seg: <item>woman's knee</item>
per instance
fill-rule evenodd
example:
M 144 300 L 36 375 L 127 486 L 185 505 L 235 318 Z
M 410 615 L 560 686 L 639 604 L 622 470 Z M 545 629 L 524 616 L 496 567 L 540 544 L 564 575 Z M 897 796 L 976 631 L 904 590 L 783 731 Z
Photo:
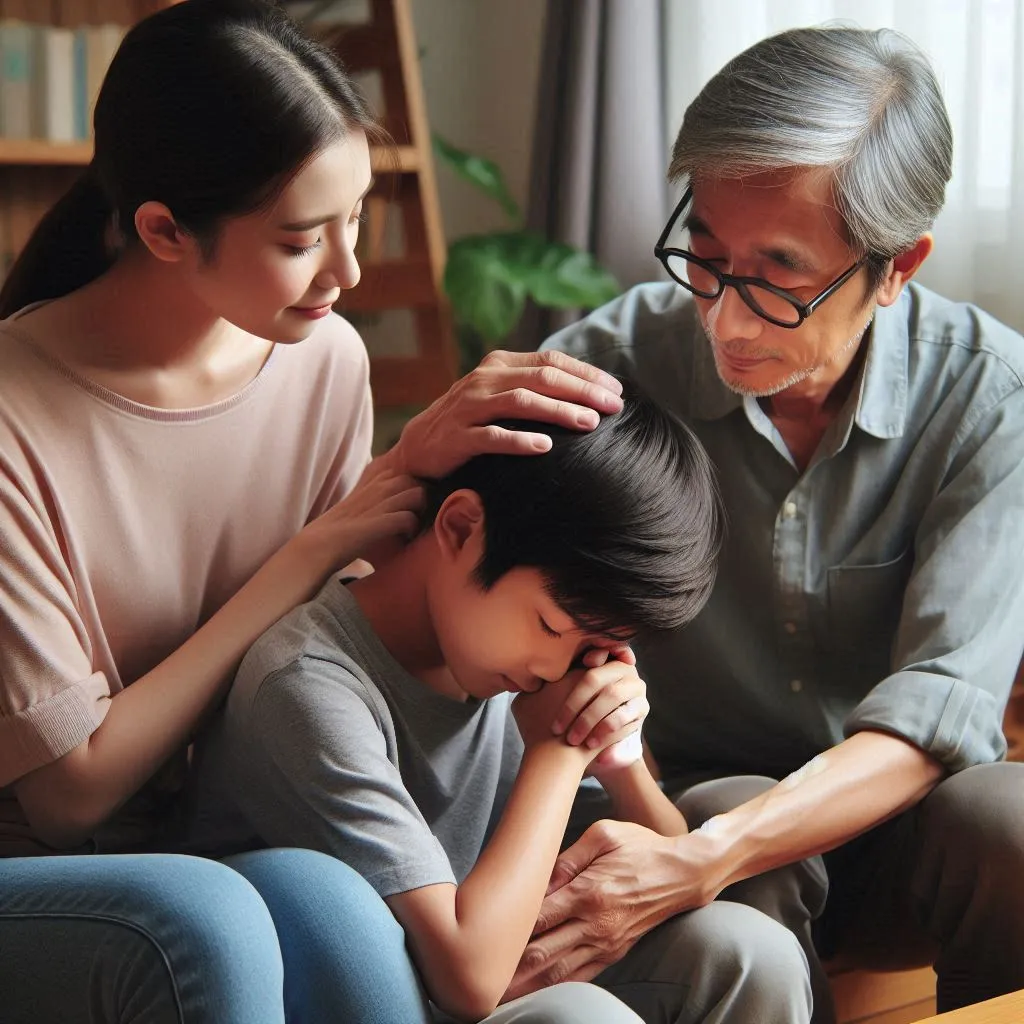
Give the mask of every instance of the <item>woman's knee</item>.
M 404 945 L 404 933 L 384 901 L 364 878 L 347 864 L 327 854 L 300 848 L 274 848 L 229 857 L 224 863 L 244 877 L 258 891 L 280 928 L 284 918 L 294 927 L 317 927 L 316 922 L 331 922 L 363 943 L 366 935 L 372 935 L 375 943 L 389 939 Z
M 22 983 L 23 997 L 35 1002 L 53 975 L 53 957 L 59 958 L 61 975 L 68 985 L 68 1012 L 60 1019 L 75 1020 L 72 1004 L 97 1008 L 98 1019 L 195 1022 L 280 1022 L 283 1018 L 281 958 L 273 923 L 265 905 L 252 887 L 226 866 L 196 858 L 170 855 L 142 855 L 44 859 L 1 873 L 7 895 L 0 910 L 0 927 L 31 959 L 30 947 L 51 952 L 26 975 L 37 991 Z
M 267 849 L 230 858 L 225 862 L 247 878 L 260 893 L 274 919 L 285 967 L 285 1002 L 291 1020 L 356 1020 L 369 1024 L 400 1021 L 404 1024 L 426 1024 L 431 1015 L 420 980 L 409 957 L 404 932 L 381 897 L 355 870 L 329 855 L 302 849 Z

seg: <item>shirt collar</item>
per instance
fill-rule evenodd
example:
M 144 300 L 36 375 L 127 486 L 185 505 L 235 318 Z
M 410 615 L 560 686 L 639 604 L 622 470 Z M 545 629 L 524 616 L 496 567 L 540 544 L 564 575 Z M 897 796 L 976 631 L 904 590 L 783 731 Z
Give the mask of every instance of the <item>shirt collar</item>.
M 900 437 L 905 429 L 907 404 L 909 343 L 907 304 L 910 300 L 905 290 L 893 306 L 877 308 L 866 339 L 868 347 L 861 380 L 856 388 L 857 406 L 854 422 L 865 432 L 879 438 Z M 691 402 L 692 416 L 701 420 L 721 419 L 743 405 L 743 398 L 728 388 L 719 377 L 710 345 L 698 321 Z
M 882 439 L 901 436 L 905 430 L 907 411 L 909 344 L 908 322 L 910 298 L 905 289 L 893 306 L 877 307 L 869 333 L 868 348 L 855 418 L 856 425 L 867 433 Z

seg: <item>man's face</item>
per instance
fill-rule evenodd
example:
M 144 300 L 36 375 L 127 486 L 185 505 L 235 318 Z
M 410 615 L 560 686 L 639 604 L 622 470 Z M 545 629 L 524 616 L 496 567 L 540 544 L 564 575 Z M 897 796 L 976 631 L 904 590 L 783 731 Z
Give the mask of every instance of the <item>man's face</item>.
M 741 179 L 703 179 L 693 183 L 693 198 L 685 216 L 691 251 L 731 275 L 762 278 L 808 303 L 860 258 L 850 247 L 842 219 L 834 206 L 830 180 L 825 172 L 768 172 Z M 763 397 L 785 391 L 791 396 L 825 394 L 847 371 L 874 310 L 873 296 L 866 295 L 867 269 L 861 269 L 795 330 L 775 326 L 751 311 L 734 288 L 726 287 L 716 300 L 694 297 L 702 326 L 712 347 L 718 373 L 726 386 L 740 394 Z

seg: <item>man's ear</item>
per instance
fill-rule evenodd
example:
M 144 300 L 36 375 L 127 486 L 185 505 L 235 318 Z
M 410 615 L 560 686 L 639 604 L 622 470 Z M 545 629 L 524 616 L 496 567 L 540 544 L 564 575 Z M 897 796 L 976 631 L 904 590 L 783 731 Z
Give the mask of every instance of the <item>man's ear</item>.
M 148 200 L 137 208 L 134 219 L 136 231 L 141 241 L 156 258 L 164 262 L 179 262 L 196 251 L 197 245 L 196 240 L 178 226 L 172 213 L 165 204 Z
M 934 247 L 933 235 L 928 231 L 918 239 L 912 247 L 899 254 L 889 263 L 885 276 L 876 291 L 876 301 L 879 306 L 890 306 L 897 300 L 905 284 L 913 278 Z
M 485 516 L 481 498 L 474 490 L 460 489 L 449 495 L 442 504 L 434 520 L 433 529 L 443 559 L 455 561 L 466 553 L 471 554 L 475 565 L 482 553 L 482 546 Z

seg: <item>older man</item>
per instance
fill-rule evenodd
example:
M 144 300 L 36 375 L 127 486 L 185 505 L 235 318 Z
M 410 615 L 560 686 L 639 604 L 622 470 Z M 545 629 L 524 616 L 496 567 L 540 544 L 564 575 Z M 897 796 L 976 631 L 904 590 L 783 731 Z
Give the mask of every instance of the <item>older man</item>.
M 636 378 L 697 431 L 716 463 L 731 523 L 716 591 L 695 625 L 640 653 L 653 707 L 647 742 L 694 830 L 669 840 L 624 823 L 599 823 L 564 855 L 512 993 L 555 980 L 597 977 L 652 1022 L 807 1020 L 809 983 L 817 1022 L 833 1018 L 820 957 L 842 949 L 885 962 L 935 962 L 940 1010 L 1024 986 L 1024 765 L 1005 764 L 1001 719 L 1024 639 L 1024 339 L 973 306 L 951 303 L 910 282 L 932 248 L 931 228 L 950 176 L 952 135 L 935 77 L 919 50 L 895 33 L 837 29 L 790 31 L 759 43 L 726 65 L 689 107 L 675 145 L 669 177 L 686 189 L 654 250 L 675 282 L 639 286 L 547 343 Z

